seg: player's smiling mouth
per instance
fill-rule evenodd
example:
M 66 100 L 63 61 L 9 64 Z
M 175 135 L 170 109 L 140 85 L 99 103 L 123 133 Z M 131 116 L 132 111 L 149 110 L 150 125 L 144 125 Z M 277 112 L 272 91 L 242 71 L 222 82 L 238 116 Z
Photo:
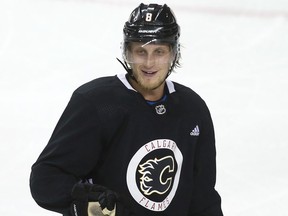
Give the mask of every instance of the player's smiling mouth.
M 142 70 L 142 72 L 146 75 L 151 76 L 157 73 L 157 71 L 150 71 Z

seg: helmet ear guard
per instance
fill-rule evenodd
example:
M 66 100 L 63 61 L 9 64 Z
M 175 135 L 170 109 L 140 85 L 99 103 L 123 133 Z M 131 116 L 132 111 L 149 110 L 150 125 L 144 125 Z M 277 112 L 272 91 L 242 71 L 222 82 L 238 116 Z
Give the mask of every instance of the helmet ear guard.
M 129 17 L 128 21 L 124 23 L 123 33 L 124 39 L 122 45 L 122 55 L 124 63 L 121 62 L 128 74 L 132 75 L 131 69 L 127 63 L 126 58 L 126 54 L 129 42 L 141 42 L 145 44 L 156 43 L 166 43 L 170 44 L 175 57 L 171 64 L 171 67 L 169 71 L 168 75 L 173 71 L 174 67 L 179 67 L 180 52 L 179 38 L 180 36 L 180 28 L 176 21 L 175 16 L 173 12 L 166 4 L 162 5 L 154 4 L 144 5 L 146 4 L 141 3 L 138 7 L 133 10 Z

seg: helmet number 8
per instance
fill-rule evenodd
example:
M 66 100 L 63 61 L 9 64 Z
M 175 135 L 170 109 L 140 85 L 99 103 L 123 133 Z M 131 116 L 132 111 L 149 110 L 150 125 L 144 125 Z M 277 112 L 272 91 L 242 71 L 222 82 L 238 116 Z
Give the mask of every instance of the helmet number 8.
M 150 22 L 152 21 L 152 13 L 146 13 L 146 16 L 145 21 Z

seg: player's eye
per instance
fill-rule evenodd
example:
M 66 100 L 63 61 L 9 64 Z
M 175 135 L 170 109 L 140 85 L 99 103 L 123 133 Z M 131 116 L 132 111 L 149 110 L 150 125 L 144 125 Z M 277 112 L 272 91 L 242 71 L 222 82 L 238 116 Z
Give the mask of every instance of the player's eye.
M 136 49 L 135 52 L 137 55 L 142 56 L 146 55 L 146 51 L 143 49 Z
M 155 50 L 155 54 L 158 56 L 163 56 L 167 54 L 168 52 L 168 51 L 161 48 Z

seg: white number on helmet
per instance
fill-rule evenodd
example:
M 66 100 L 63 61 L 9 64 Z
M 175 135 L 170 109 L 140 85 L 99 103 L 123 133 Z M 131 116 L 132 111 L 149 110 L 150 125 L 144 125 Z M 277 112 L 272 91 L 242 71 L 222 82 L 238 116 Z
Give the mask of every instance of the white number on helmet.
M 147 22 L 151 22 L 152 20 L 152 13 L 147 13 L 146 15 L 146 19 L 145 19 Z

